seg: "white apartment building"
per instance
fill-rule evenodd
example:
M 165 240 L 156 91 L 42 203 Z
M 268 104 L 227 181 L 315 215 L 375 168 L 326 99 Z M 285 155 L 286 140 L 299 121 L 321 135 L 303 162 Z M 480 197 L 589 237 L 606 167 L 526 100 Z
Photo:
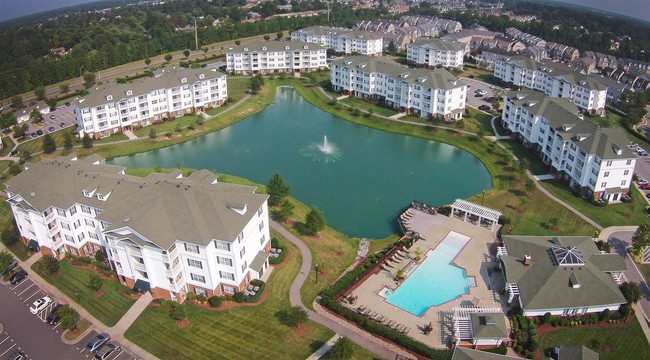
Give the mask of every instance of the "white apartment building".
M 349 55 L 357 54 L 369 56 L 381 56 L 383 49 L 383 37 L 381 33 L 343 28 L 318 26 L 314 26 L 298 30 L 291 33 L 291 40 L 320 44 L 334 51 L 338 54 Z
M 561 65 L 540 63 L 525 57 L 509 57 L 495 61 L 494 76 L 513 85 L 541 91 L 547 95 L 553 97 L 569 98 L 579 108 L 583 111 L 595 114 L 604 115 L 606 110 L 607 87 L 587 76 L 571 70 L 558 68 Z
M 150 77 L 136 80 L 131 83 L 122 84 L 108 83 L 92 89 L 88 95 L 75 100 L 75 112 L 80 136 L 87 134 L 95 138 L 99 138 L 145 126 L 161 121 L 166 117 L 171 118 L 192 112 L 203 111 L 209 108 L 221 106 L 228 98 L 227 91 L 226 76 L 214 70 L 204 69 L 175 69 L 168 70 L 164 69 Z
M 621 196 L 628 193 L 632 180 L 636 158 L 627 146 L 629 142 L 623 129 L 619 128 L 601 128 L 585 121 L 576 106 L 569 99 L 549 97 L 539 91 L 526 90 L 510 91 L 505 93 L 502 117 L 503 126 L 522 140 L 524 145 L 534 150 L 558 177 L 568 182 L 571 187 L 587 195 L 592 195 L 597 199 L 620 201 Z
M 411 114 L 416 114 L 425 118 L 437 117 L 452 120 L 461 119 L 465 110 L 466 86 L 447 70 L 443 69 L 430 70 L 424 69 L 411 69 L 386 58 L 373 58 L 361 56 L 356 56 L 337 60 L 331 64 L 331 81 L 334 91 L 359 97 Z
M 464 62 L 464 53 L 466 45 L 461 43 L 433 38 L 433 39 L 421 38 L 407 45 L 407 60 L 411 63 L 421 66 L 427 67 L 431 69 L 440 66 L 448 68 L 453 68 L 462 69 Z
M 244 290 L 251 280 L 260 278 L 268 266 L 268 252 L 270 248 L 269 220 L 266 195 L 255 193 L 253 187 L 219 183 L 215 174 L 206 170 L 199 170 L 184 178 L 180 170 L 167 174 L 153 173 L 145 178 L 125 175 L 123 167 L 104 164 L 102 157 L 94 156 L 81 160 L 73 156 L 69 158 L 47 159 L 28 166 L 25 171 L 5 183 L 7 197 L 21 235 L 33 246 L 38 245 L 42 253 L 60 258 L 66 253 L 81 256 L 90 256 L 102 248 L 121 282 L 129 286 L 152 291 L 157 298 L 171 299 L 182 302 L 189 292 L 207 296 L 229 294 Z
M 327 57 L 326 48 L 320 44 L 316 44 L 299 41 L 262 41 L 229 48 L 226 57 L 226 68 L 229 74 L 268 74 L 278 72 L 293 72 L 297 73 L 314 71 L 327 69 Z

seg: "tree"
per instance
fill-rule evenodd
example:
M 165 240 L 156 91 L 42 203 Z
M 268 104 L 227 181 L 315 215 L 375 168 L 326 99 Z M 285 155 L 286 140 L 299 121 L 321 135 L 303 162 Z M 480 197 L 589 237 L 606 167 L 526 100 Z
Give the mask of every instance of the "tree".
M 421 248 L 419 247 L 417 248 L 416 248 L 414 253 L 415 255 L 415 259 L 418 263 L 421 260 L 422 252 Z
M 43 138 L 43 142 L 42 144 L 43 148 L 43 152 L 48 154 L 52 153 L 57 150 L 56 149 L 56 144 L 54 138 L 48 132 Z
M 254 77 L 250 79 L 250 89 L 253 94 L 257 94 L 261 88 L 262 86 L 262 84 L 257 76 Z
M 172 54 L 169 54 L 169 53 L 164 56 L 165 61 L 169 63 L 172 59 L 173 58 Z
M 151 139 L 155 139 L 157 136 L 156 129 L 155 131 L 154 127 L 151 127 L 149 132 L 149 136 Z
M 276 34 L 276 40 L 278 40 L 282 39 L 284 35 L 283 32 L 279 32 L 277 33 Z
M 292 327 L 298 327 L 306 322 L 308 318 L 307 313 L 302 307 L 298 306 L 294 306 L 287 310 L 281 310 L 276 313 L 276 316 L 280 322 L 287 326 Z
M 92 147 L 92 138 L 86 133 L 85 133 L 82 139 L 82 144 L 83 148 L 87 149 Z
M 2 236 L 2 240 L 5 245 L 9 247 L 18 242 L 20 238 L 20 233 L 19 233 L 17 228 L 13 221 L 7 226 L 6 226 L 1 235 Z M 17 164 L 13 163 L 17 166 L 19 166 Z
M 74 330 L 80 318 L 80 316 L 78 312 L 67 303 L 60 308 L 58 313 L 60 316 L 60 323 L 63 328 L 67 330 Z
M 31 110 L 29 114 L 29 118 L 32 122 L 36 122 L 40 121 L 41 118 L 42 120 L 42 115 L 40 111 L 37 109 L 35 108 Z
M 183 51 L 183 55 L 184 55 L 186 59 L 189 58 L 189 57 L 191 53 L 192 52 L 188 49 L 187 49 Z
M 403 279 L 405 274 L 405 270 L 402 268 L 398 268 L 395 273 L 394 275 L 395 279 L 397 282 L 401 282 Z
M 633 236 L 631 241 L 632 243 L 632 250 L 633 254 L 638 255 L 643 251 L 646 246 L 650 246 L 650 224 L 646 223 L 640 225 L 637 229 Z
M 100 262 L 103 262 L 105 260 L 105 256 L 102 250 L 100 249 L 96 251 L 95 255 L 95 259 Z
M 169 315 L 171 319 L 178 321 L 184 320 L 186 317 L 186 313 L 184 307 L 180 305 L 173 305 L 169 312 Z
M 9 173 L 13 175 L 18 175 L 23 169 L 20 165 L 14 162 L 13 162 L 9 165 L 8 169 Z
M 91 87 L 95 84 L 96 78 L 96 74 L 92 72 L 85 72 L 83 75 L 84 85 L 86 88 L 90 88 Z
M 150 58 L 146 58 L 144 61 L 147 67 L 148 66 L 151 64 L 151 60 Z
M 277 216 L 279 221 L 285 222 L 293 215 L 294 205 L 287 199 L 286 199 L 282 202 L 280 211 L 278 212 L 278 216 Z
M 207 54 L 208 50 L 208 47 L 203 47 L 202 50 L 204 54 Z
M 37 100 L 44 100 L 45 98 L 45 94 L 46 92 L 45 87 L 41 86 L 39 86 L 34 89 L 34 93 Z
M 19 163 L 22 164 L 23 164 L 31 159 L 31 152 L 28 150 L 23 150 L 20 154 Z
M 17 124 L 17 120 L 14 114 L 10 112 L 1 115 L 0 118 L 0 128 L 5 129 L 7 129 Z
M 25 134 L 29 128 L 29 124 L 23 123 L 22 125 L 18 125 L 14 126 L 14 133 L 15 133 L 17 137 L 21 137 L 25 135 Z
M 625 282 L 619 286 L 619 287 L 628 304 L 634 304 L 638 302 L 641 298 L 641 291 L 639 286 L 637 283 Z
M 9 270 L 9 267 L 13 259 L 13 255 L 6 251 L 2 250 L 0 250 L 0 273 L 3 274 Z
M 45 102 L 48 106 L 50 110 L 50 111 L 54 111 L 56 108 L 57 103 L 57 99 L 56 98 L 52 98 L 50 99 L 49 99 Z
M 289 195 L 290 191 L 290 187 L 286 184 L 280 174 L 276 172 L 270 179 L 266 189 L 269 196 L 269 205 L 274 206 L 281 204 L 285 197 Z
M 306 217 L 305 222 L 305 231 L 307 235 L 315 235 L 319 232 L 325 228 L 325 221 L 323 216 L 319 210 L 314 207 L 312 207 Z
M 63 137 L 64 135 L 64 149 L 69 150 L 73 148 L 73 137 L 71 133 L 67 131 L 65 131 Z
M 387 52 L 391 54 L 395 54 L 397 52 L 397 48 L 394 42 L 394 41 L 391 40 L 388 45 L 387 48 Z
M 92 274 L 89 279 L 89 283 L 87 284 L 88 288 L 94 291 L 96 291 L 100 290 L 103 284 L 103 282 L 101 278 L 96 274 Z
M 264 35 L 264 37 L 263 37 L 265 41 L 269 41 L 270 40 L 270 36 L 268 35 Z
M 241 42 L 240 40 L 236 40 L 235 43 L 236 46 L 238 46 L 242 43 Z
M 63 94 L 68 93 L 70 86 L 71 85 L 67 82 L 64 82 L 59 85 L 59 88 Z
M 348 338 L 344 337 L 340 337 L 336 342 L 330 349 L 323 357 L 323 359 L 330 360 L 346 360 L 351 358 L 354 352 L 353 348 L 353 344 Z
M 42 257 L 43 267 L 48 274 L 52 274 L 56 273 L 59 269 L 59 263 L 57 259 L 50 255 L 45 255 Z
M 11 107 L 15 109 L 19 109 L 24 107 L 23 100 L 22 96 L 18 95 L 16 95 L 11 98 Z
M 528 168 L 528 160 L 524 158 L 522 158 L 519 162 L 518 170 L 520 175 L 520 178 L 523 179 L 526 173 L 526 169 Z

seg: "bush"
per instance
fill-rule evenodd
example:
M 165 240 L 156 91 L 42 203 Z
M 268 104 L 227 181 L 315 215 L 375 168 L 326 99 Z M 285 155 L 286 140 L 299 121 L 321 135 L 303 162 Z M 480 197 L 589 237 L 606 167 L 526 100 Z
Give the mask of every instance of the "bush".
M 79 314 L 74 308 L 70 307 L 71 306 L 67 304 L 62 306 L 58 313 L 60 316 L 60 323 L 63 328 L 67 330 L 74 330 L 80 318 Z
M 553 318 L 551 313 L 550 312 L 546 312 L 543 317 L 542 319 L 542 323 L 549 323 L 552 319 Z
M 523 349 L 522 345 L 518 345 L 515 347 L 515 351 L 518 353 L 522 353 Z
M 99 276 L 93 273 L 90 277 L 88 285 L 87 285 L 90 290 L 96 291 L 100 290 L 103 284 L 103 282 Z
M 100 262 L 103 262 L 105 258 L 105 256 L 102 250 L 100 249 L 96 251 L 95 255 L 95 259 Z
M 257 292 L 254 296 L 246 297 L 245 298 L 245 302 L 255 302 L 259 300 L 263 294 L 265 289 L 266 284 L 262 281 L 258 279 L 254 279 L 256 280 L 252 280 L 250 284 L 254 286 L 258 286 L 259 290 Z
M 610 315 L 610 320 L 620 320 L 622 318 L 622 314 L 619 312 L 615 312 Z
M 186 315 L 184 307 L 181 306 L 177 304 L 176 304 L 169 310 L 169 315 L 171 319 L 179 321 L 185 319 Z
M 629 304 L 624 304 L 620 306 L 619 310 L 620 314 L 624 317 L 631 315 L 631 308 Z
M 85 257 L 82 257 L 78 258 L 79 261 L 84 264 L 91 264 L 92 260 L 93 259 Z
M 298 306 L 294 306 L 289 309 L 285 310 L 281 310 L 276 313 L 276 316 L 281 323 L 290 327 L 297 327 L 302 324 L 306 322 L 308 318 L 307 313 L 302 307 Z
M 245 294 L 242 292 L 236 292 L 234 296 L 234 298 L 235 302 L 240 303 L 244 302 L 245 300 Z
M 222 302 L 222 300 L 220 297 L 216 296 L 212 296 L 209 300 L 209 303 L 211 307 L 216 308 L 220 307 Z
M 207 300 L 207 298 L 203 295 L 198 295 L 197 297 L 197 301 L 201 303 L 206 302 Z
M 609 309 L 606 309 L 600 313 L 600 321 L 604 321 L 609 319 L 611 315 L 611 314 Z
M 48 255 L 44 255 L 42 259 L 43 265 L 43 267 L 48 274 L 52 274 L 57 272 L 59 269 L 59 263 L 57 259 L 52 256 Z

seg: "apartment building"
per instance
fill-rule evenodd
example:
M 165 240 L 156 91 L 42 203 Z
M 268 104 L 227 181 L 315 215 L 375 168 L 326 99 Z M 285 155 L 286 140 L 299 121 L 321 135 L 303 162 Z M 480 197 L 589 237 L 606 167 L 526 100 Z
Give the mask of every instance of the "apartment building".
M 209 108 L 221 106 L 228 99 L 226 76 L 214 70 L 204 69 L 188 69 L 174 68 L 170 70 L 163 69 L 152 76 L 124 84 L 108 83 L 90 90 L 88 95 L 75 100 L 75 112 L 80 136 L 87 134 L 95 138 L 99 138 L 149 125 L 161 121 L 165 118 L 171 118 L 185 114 L 205 110 Z
M 355 96 L 387 106 L 409 114 L 416 114 L 425 118 L 439 117 L 448 120 L 456 120 L 461 119 L 465 109 L 466 91 L 467 87 L 448 71 L 444 69 L 429 70 L 425 69 L 410 69 L 386 58 L 374 58 L 358 56 L 336 60 L 331 65 L 331 79 L 333 90 Z
M 554 97 L 569 98 L 580 110 L 593 114 L 604 115 L 606 110 L 607 87 L 592 78 L 557 64 L 549 63 L 541 63 L 525 57 L 509 57 L 495 61 L 494 76 L 513 85 L 544 92 L 548 96 Z
M 153 173 L 145 178 L 125 175 L 123 167 L 105 164 L 99 155 L 79 160 L 74 155 L 67 158 L 48 159 L 26 166 L 26 170 L 5 183 L 7 198 L 21 234 L 31 245 L 38 245 L 42 253 L 61 258 L 66 252 L 78 256 L 93 256 L 97 250 L 102 249 L 122 282 L 130 287 L 151 290 L 157 298 L 171 299 L 182 302 L 189 292 L 207 296 L 229 294 L 244 290 L 250 281 L 261 277 L 268 266 L 268 252 L 270 248 L 269 221 L 266 195 L 254 193 L 256 188 L 217 182 L 216 174 L 206 170 L 198 170 L 185 178 L 179 170 L 168 174 Z
M 447 41 L 439 39 L 433 39 L 421 38 L 407 46 L 407 60 L 419 66 L 423 66 L 431 69 L 440 66 L 448 68 L 452 68 L 463 69 L 465 44 L 452 41 Z
M 228 73 L 235 74 L 268 74 L 278 72 L 293 72 L 297 73 L 327 69 L 327 56 L 326 49 L 323 45 L 299 41 L 262 41 L 229 48 L 226 57 L 226 66 Z
M 540 92 L 525 89 L 520 91 L 510 91 L 505 93 L 502 117 L 503 126 L 535 152 L 557 177 L 565 181 L 575 190 L 587 195 L 593 195 L 595 199 L 601 199 L 613 202 L 619 201 L 623 194 L 627 194 L 631 185 L 636 160 L 635 156 L 627 146 L 629 142 L 623 129 L 619 128 L 601 128 L 585 121 L 575 105 L 565 98 L 549 97 Z
M 291 33 L 291 40 L 320 44 L 327 48 L 332 50 L 338 54 L 347 55 L 357 54 L 369 56 L 381 56 L 384 47 L 382 34 L 370 31 L 354 30 L 344 28 L 317 26 L 310 27 L 298 30 Z

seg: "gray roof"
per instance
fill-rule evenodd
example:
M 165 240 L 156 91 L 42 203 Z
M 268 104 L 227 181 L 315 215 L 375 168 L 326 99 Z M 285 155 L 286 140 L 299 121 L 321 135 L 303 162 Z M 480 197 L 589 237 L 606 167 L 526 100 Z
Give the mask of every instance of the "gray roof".
M 262 250 L 260 250 L 256 256 L 250 264 L 250 268 L 254 270 L 259 272 L 267 258 L 269 257 L 269 254 Z
M 315 50 L 326 50 L 326 47 L 320 44 L 300 41 L 283 40 L 281 41 L 260 41 L 232 47 L 228 49 L 228 53 L 241 53 L 250 52 L 273 51 L 292 51 Z
M 596 352 L 582 345 L 578 345 L 576 346 L 564 346 L 560 347 L 558 356 L 558 360 L 599 360 L 599 354 Z
M 210 79 L 225 77 L 225 75 L 215 69 L 191 69 L 178 68 L 174 69 L 163 69 L 155 73 L 153 77 L 147 77 L 135 80 L 129 83 L 121 84 L 111 82 L 101 85 L 89 90 L 89 94 L 76 100 L 76 103 L 79 108 L 84 108 L 119 102 L 120 100 L 135 97 L 149 93 L 155 90 L 163 89 L 167 89 Z M 187 83 L 181 83 L 183 78 L 187 79 Z M 128 90 L 132 91 L 132 95 L 126 95 Z M 204 79 L 199 79 L 200 74 L 204 74 Z M 112 100 L 107 100 L 107 96 L 112 96 Z
M 605 305 L 625 304 L 625 299 L 611 275 L 599 268 L 596 263 L 600 258 L 600 254 L 593 240 L 586 236 L 571 236 L 561 237 L 539 236 L 504 236 L 503 241 L 509 255 L 501 256 L 504 267 L 504 275 L 507 283 L 516 283 L 519 289 L 521 302 L 525 310 L 538 310 L 570 308 Z M 572 250 L 582 257 L 585 265 L 560 265 L 552 249 L 559 247 Z M 523 264 L 523 259 L 527 254 L 532 258 L 532 263 L 528 266 Z M 577 288 L 571 285 L 580 285 Z
M 501 360 L 518 359 L 520 358 L 496 354 L 483 351 L 466 348 L 456 346 L 451 360 Z
M 629 142 L 624 130 L 620 127 L 612 128 L 602 128 L 585 121 L 580 117 L 578 108 L 566 98 L 547 97 L 544 93 L 534 90 L 525 89 L 517 91 L 509 91 L 504 94 L 513 101 L 516 106 L 524 106 L 528 111 L 549 121 L 549 125 L 561 134 L 562 138 L 567 141 L 572 140 L 576 145 L 589 154 L 596 154 L 601 160 L 614 159 L 631 159 L 635 157 L 632 151 L 626 146 Z
M 438 39 L 439 38 L 434 38 L 430 39 L 426 38 L 419 38 L 414 42 L 408 45 L 410 46 L 425 47 L 436 49 L 438 50 L 455 51 L 465 51 L 466 45 L 455 41 Z
M 6 182 L 7 190 L 14 194 L 18 194 L 37 211 L 42 212 L 51 206 L 66 210 L 76 203 L 102 209 L 97 219 L 110 224 L 104 231 L 114 233 L 125 228 L 140 235 L 127 238 L 140 245 L 146 239 L 166 250 L 177 240 L 204 245 L 215 239 L 233 242 L 269 196 L 254 193 L 254 187 L 220 183 L 212 184 L 212 178 L 201 172 L 195 177 L 176 178 L 177 174 L 153 174 L 146 178 L 120 174 L 124 167 L 100 164 L 94 165 L 83 160 L 73 161 L 62 158 L 40 161 Z M 106 197 L 105 201 L 83 195 L 83 190 L 102 194 Z M 245 206 L 247 210 L 243 215 L 233 209 Z
M 297 34 L 306 33 L 313 35 L 319 35 L 344 36 L 352 38 L 364 38 L 373 40 L 382 38 L 382 34 L 375 32 L 360 30 L 356 30 L 344 28 L 337 27 L 315 26 L 309 27 L 292 32 L 291 35 Z
M 508 336 L 505 320 L 505 317 L 503 313 L 472 313 L 470 316 L 472 328 L 473 339 L 500 339 L 507 338 Z
M 420 68 L 416 69 L 411 69 L 385 57 L 352 56 L 339 59 L 333 62 L 332 65 L 351 68 L 355 67 L 369 73 L 373 72 L 385 74 L 397 81 L 404 81 L 411 84 L 415 84 L 434 89 L 441 89 L 448 90 L 457 88 L 466 85 L 459 81 L 457 77 L 444 68 L 429 70 Z
M 529 70 L 538 71 L 543 71 L 549 74 L 549 76 L 563 80 L 573 85 L 583 87 L 592 90 L 597 90 L 601 91 L 606 90 L 606 86 L 596 81 L 592 78 L 586 75 L 576 72 L 576 69 L 572 69 L 563 64 L 550 62 L 551 61 L 542 62 L 538 62 L 532 59 L 522 56 L 515 56 L 504 60 L 507 61 L 506 62 Z

